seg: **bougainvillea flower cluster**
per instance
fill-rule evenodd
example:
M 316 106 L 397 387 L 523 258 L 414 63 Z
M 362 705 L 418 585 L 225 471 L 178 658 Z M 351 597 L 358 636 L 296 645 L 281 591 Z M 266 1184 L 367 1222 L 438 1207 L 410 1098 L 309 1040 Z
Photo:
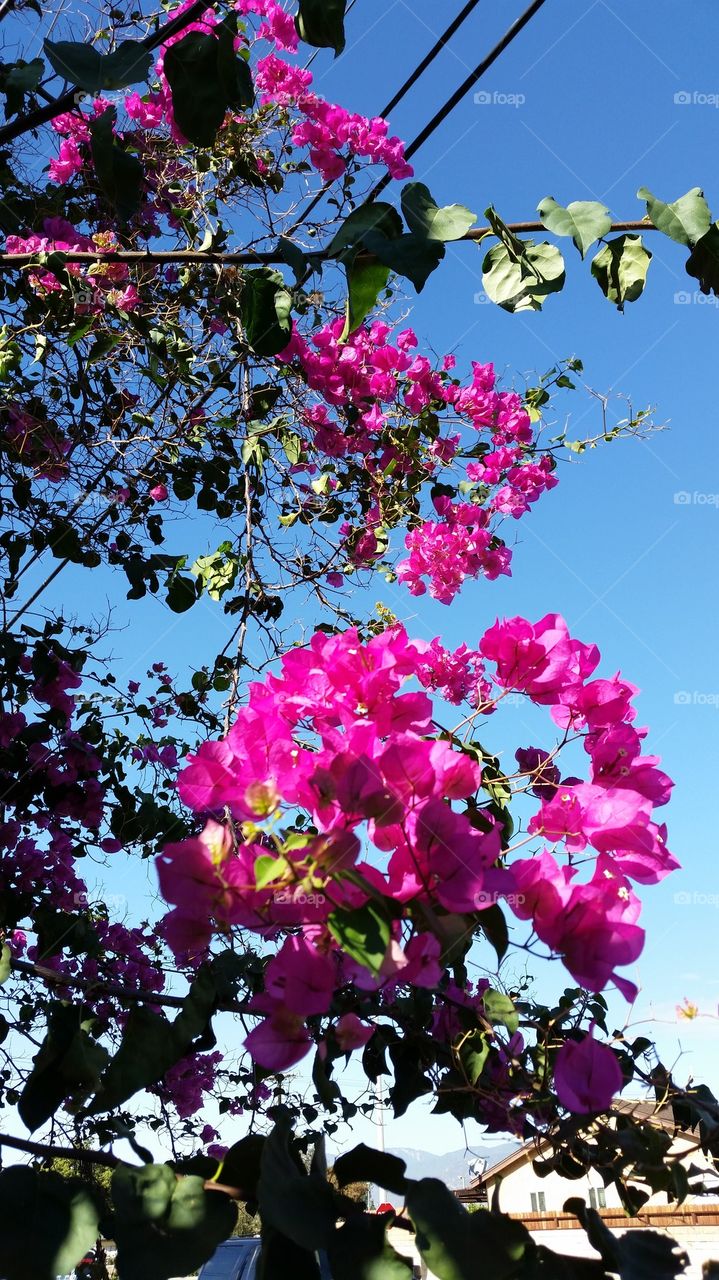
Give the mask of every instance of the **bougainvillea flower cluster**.
M 636 988 L 619 970 L 637 959 L 644 943 L 633 882 L 654 883 L 678 865 L 651 813 L 668 799 L 672 783 L 641 750 L 645 731 L 634 728 L 633 688 L 620 678 L 595 679 L 599 650 L 572 637 L 560 615 L 548 615 L 535 624 L 521 618 L 499 621 L 482 635 L 476 650 L 447 651 L 438 643 L 412 640 L 397 624 L 364 641 L 354 628 L 336 635 L 316 634 L 309 645 L 286 653 L 279 673 L 250 686 L 248 701 L 225 738 L 203 744 L 179 775 L 183 803 L 209 818 L 197 838 L 167 846 L 158 861 L 161 891 L 172 908 L 164 922 L 165 935 L 178 956 L 203 953 L 215 933 L 242 926 L 283 942 L 270 960 L 255 1010 L 261 1021 L 246 1043 L 259 1063 L 278 1070 L 301 1058 L 316 1037 L 306 1020 L 328 1018 L 321 1035 L 362 1043 L 366 1028 L 332 1023 L 338 995 L 348 985 L 385 994 L 388 1011 L 402 986 L 435 989 L 439 1017 L 443 1006 L 440 932 L 431 924 L 439 917 L 473 917 L 502 900 L 567 967 L 575 981 L 597 992 L 612 982 L 630 998 Z M 526 834 L 511 845 L 497 809 L 483 792 L 483 756 L 462 738 L 439 727 L 429 691 L 446 691 L 450 703 L 471 698 L 470 720 L 494 710 L 510 691 L 546 708 L 564 736 L 553 754 L 531 746 L 518 752 L 519 771 L 504 779 L 512 792 L 537 796 Z M 383 914 L 387 930 L 383 953 L 370 965 L 344 944 L 343 920 L 373 908 Z M 588 758 L 587 778 L 561 777 L 558 749 L 579 738 Z
M 295 117 L 290 136 L 295 147 L 307 150 L 309 161 L 325 182 L 341 176 L 354 159 L 384 166 L 392 178 L 401 179 L 412 176 L 413 170 L 405 159 L 403 141 L 389 133 L 387 121 L 380 117 L 369 118 L 326 100 L 311 90 L 312 72 L 278 57 L 275 50 L 291 54 L 297 53 L 298 41 L 293 17 L 272 0 L 237 0 L 235 8 L 243 18 L 260 17 L 254 39 L 274 45 L 273 52 L 258 58 L 253 71 L 262 102 L 293 111 Z M 193 32 L 215 36 L 220 20 L 211 7 L 162 45 L 155 69 L 159 88 L 142 98 L 136 91 L 126 94 L 121 104 L 130 126 L 149 133 L 166 124 L 174 140 L 185 142 L 174 117 L 171 89 L 164 74 L 164 51 Z M 90 163 L 90 120 L 115 104 L 100 96 L 90 100 L 90 115 L 77 111 L 63 113 L 52 120 L 53 128 L 62 138 L 57 156 L 49 162 L 50 181 L 64 185 Z M 234 40 L 237 49 L 248 45 L 254 37 L 248 29 Z M 193 0 L 186 0 L 174 10 L 174 17 L 191 7 Z
M 466 385 L 450 375 L 455 361 L 448 355 L 438 369 L 425 357 L 412 354 L 418 339 L 410 328 L 393 335 L 390 326 L 379 320 L 343 340 L 341 319 L 304 338 L 297 327 L 280 359 L 297 367 L 318 401 L 305 410 L 305 421 L 314 438 L 313 457 L 324 455 L 337 470 L 341 461 L 355 459 L 367 474 L 374 500 L 365 514 L 360 538 L 348 523 L 345 531 L 353 561 L 370 563 L 382 552 L 395 485 L 430 481 L 442 472 L 463 487 L 464 498 L 456 501 L 445 492 L 434 497 L 432 519 L 416 518 L 404 541 L 408 555 L 397 567 L 397 577 L 416 596 L 428 590 L 439 601 L 450 604 L 466 579 L 510 573 L 511 551 L 498 536 L 498 527 L 507 516 L 518 519 L 542 493 L 557 485 L 552 456 L 541 452 L 526 406 L 515 392 L 498 388 L 493 365 L 473 362 L 471 379 Z M 436 429 L 440 412 L 447 415 L 446 435 Z M 462 462 L 462 457 L 475 457 L 479 451 L 483 460 Z M 349 407 L 351 426 L 345 419 Z

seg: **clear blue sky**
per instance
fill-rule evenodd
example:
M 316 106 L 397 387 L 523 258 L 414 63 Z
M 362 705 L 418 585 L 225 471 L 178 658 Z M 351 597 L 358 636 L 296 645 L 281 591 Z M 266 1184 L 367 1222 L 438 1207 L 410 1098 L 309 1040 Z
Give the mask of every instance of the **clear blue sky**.
M 651 404 L 668 429 L 644 442 L 616 443 L 561 469 L 561 485 L 509 532 L 518 534 L 512 580 L 468 585 L 451 610 L 380 584 L 375 593 L 423 636 L 441 635 L 446 644 L 473 643 L 497 614 L 562 612 L 577 635 L 600 644 L 605 672 L 620 669 L 641 688 L 639 723 L 651 725 L 650 743 L 678 784 L 669 812 L 671 844 L 685 868 L 659 887 L 642 889 L 648 942 L 637 972 L 642 988 L 635 1016 L 660 1018 L 655 1031 L 669 1061 L 684 1049 L 678 1076 L 694 1072 L 711 1084 L 719 1030 L 716 1021 L 677 1024 L 674 1009 L 685 995 L 716 1013 L 719 985 L 715 962 L 719 915 L 717 845 L 710 805 L 718 771 L 719 675 L 716 662 L 719 480 L 714 373 L 719 321 L 715 300 L 700 299 L 684 269 L 684 249 L 652 233 L 646 241 L 654 255 L 645 296 L 621 315 L 607 302 L 569 241 L 562 242 L 568 266 L 568 285 L 537 315 L 514 317 L 474 300 L 481 287 L 481 250 L 456 246 L 413 305 L 412 320 L 422 347 L 456 351 L 460 365 L 487 359 L 520 383 L 572 353 L 584 359 L 586 384 L 601 393 L 624 393 L 636 408 Z M 711 0 L 694 0 L 690 12 L 668 1 L 551 0 L 481 84 L 494 101 L 478 104 L 470 96 L 419 154 L 414 167 L 441 203 L 459 200 L 480 214 L 492 202 L 507 221 L 533 219 L 541 198 L 602 200 L 618 220 L 642 217 L 644 209 L 635 192 L 643 184 L 668 201 L 698 184 L 719 217 L 719 179 L 715 176 L 719 127 L 718 12 Z M 348 49 L 336 63 L 323 51 L 313 64 L 318 90 L 328 97 L 370 115 L 379 110 L 460 5 L 359 0 L 348 18 Z M 392 131 L 410 139 L 518 13 L 520 4 L 486 0 L 391 119 Z M 148 630 L 116 636 L 115 651 L 133 672 L 154 660 L 195 661 L 209 622 L 204 605 L 179 621 L 152 603 L 142 610 Z M 460 1145 L 458 1126 L 410 1121 L 390 1129 L 389 1143 L 433 1147 Z M 600 430 L 598 405 L 582 390 L 560 404 L 572 417 L 572 436 Z M 503 95 L 522 95 L 518 107 L 502 101 Z
M 515 316 L 473 301 L 481 286 L 481 250 L 456 246 L 414 306 L 412 319 L 421 341 L 468 359 L 491 359 L 510 376 L 541 371 L 569 353 L 582 357 L 589 387 L 628 395 L 635 409 L 651 404 L 668 429 L 644 442 L 614 443 L 561 470 L 561 484 L 518 526 L 513 579 L 467 586 L 453 608 L 383 594 L 388 604 L 446 642 L 471 641 L 497 613 L 562 612 L 579 636 L 599 643 L 607 670 L 620 669 L 642 689 L 639 722 L 651 725 L 651 743 L 678 784 L 669 812 L 671 843 L 685 867 L 660 887 L 642 890 L 648 942 L 638 970 L 643 989 L 636 1015 L 674 1019 L 674 1007 L 686 994 L 716 1013 L 719 981 L 714 963 L 719 910 L 716 838 L 708 800 L 716 790 L 719 726 L 719 672 L 717 668 L 717 551 L 719 547 L 719 458 L 714 372 L 719 317 L 714 302 L 698 298 L 678 245 L 652 233 L 645 239 L 653 254 L 645 296 L 620 315 L 608 304 L 569 240 L 562 243 L 568 266 L 567 286 L 538 314 Z M 644 215 L 635 190 L 644 184 L 668 201 L 698 185 L 719 217 L 719 187 L 714 160 L 719 140 L 719 12 L 707 0 L 691 5 L 691 22 L 668 0 L 656 3 L 550 0 L 481 83 L 497 102 L 477 104 L 469 96 L 416 158 L 415 169 L 441 203 L 460 200 L 480 214 L 492 202 L 507 221 L 533 219 L 541 198 L 602 200 L 619 221 Z M 350 15 L 348 51 L 317 78 L 322 92 L 369 114 L 390 96 L 457 6 L 396 3 L 381 7 L 360 2 Z M 520 10 L 520 5 L 485 1 L 391 119 L 392 131 L 411 138 Z M 717 1022 L 663 1026 L 660 1033 L 668 1055 L 683 1045 L 685 1070 L 709 1073 L 719 1039 Z M 598 429 L 599 415 L 591 398 L 581 393 L 564 398 L 574 435 Z M 524 96 L 520 106 L 501 103 L 502 95 Z
M 653 254 L 645 295 L 621 316 L 605 299 L 569 240 L 562 243 L 568 266 L 567 285 L 539 314 L 512 316 L 473 299 L 481 289 L 481 249 L 456 246 L 414 305 L 412 321 L 422 344 L 456 351 L 461 361 L 492 359 L 509 377 L 543 371 L 571 353 L 583 358 L 588 387 L 628 395 L 635 409 L 651 404 L 668 429 L 646 441 L 612 444 L 561 470 L 561 484 L 518 526 L 512 580 L 468 585 L 451 609 L 384 590 L 383 599 L 403 617 L 415 616 L 415 631 L 471 644 L 496 614 L 562 612 L 578 635 L 600 644 L 606 671 L 621 670 L 641 688 L 639 723 L 651 725 L 650 741 L 678 786 L 668 811 L 671 844 L 684 868 L 659 887 L 641 889 L 648 943 L 636 972 L 642 987 L 634 1018 L 657 1017 L 654 1033 L 669 1063 L 683 1050 L 677 1076 L 693 1073 L 717 1089 L 718 1021 L 676 1022 L 675 1007 L 686 995 L 716 1015 L 718 998 L 719 871 L 711 801 L 719 769 L 719 670 L 717 666 L 717 553 L 719 549 L 719 458 L 715 374 L 719 322 L 718 299 L 704 300 L 685 271 L 683 249 L 654 233 L 645 239 Z M 414 169 L 441 203 L 458 200 L 480 214 L 492 202 L 506 221 L 532 220 L 541 198 L 601 200 L 619 221 L 644 216 L 635 192 L 643 184 L 668 201 L 699 185 L 719 218 L 719 187 L 715 159 L 719 142 L 719 11 L 707 0 L 684 7 L 662 0 L 648 6 L 635 0 L 550 0 L 480 84 L 494 101 L 476 104 L 470 94 L 418 155 Z M 389 98 L 460 5 L 419 3 L 372 4 L 359 0 L 348 20 L 348 49 L 336 64 L 324 60 L 315 77 L 322 93 L 369 115 Z M 524 6 L 485 0 L 392 118 L 392 131 L 411 139 Z M 574 436 L 600 429 L 593 399 L 579 392 L 564 399 Z M 438 1117 L 417 1130 L 409 1120 L 390 1127 L 390 1143 L 439 1146 Z M 525 98 L 518 107 L 502 101 L 503 95 Z M 441 1128 L 448 1143 L 460 1131 Z

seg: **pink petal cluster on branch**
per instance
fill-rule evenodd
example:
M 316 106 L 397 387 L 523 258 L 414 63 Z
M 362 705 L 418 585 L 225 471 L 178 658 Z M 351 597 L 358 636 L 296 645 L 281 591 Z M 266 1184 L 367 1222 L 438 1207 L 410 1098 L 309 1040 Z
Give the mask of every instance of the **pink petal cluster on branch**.
M 332 1003 L 343 989 L 382 991 L 390 1007 L 398 987 L 436 987 L 442 972 L 440 938 L 429 924 L 436 914 L 477 915 L 502 899 L 565 964 L 576 981 L 597 992 L 613 981 L 628 998 L 636 989 L 617 969 L 635 961 L 644 942 L 632 880 L 654 882 L 677 866 L 650 812 L 668 799 L 671 783 L 641 751 L 644 731 L 633 728 L 632 688 L 620 679 L 592 680 L 600 656 L 596 648 L 572 638 L 562 617 L 551 614 L 534 624 L 519 618 L 497 623 L 484 634 L 476 651 L 447 652 L 442 646 L 410 639 L 398 624 L 363 643 L 355 629 L 334 635 L 316 634 L 309 645 L 285 654 L 280 673 L 250 686 L 249 699 L 226 738 L 203 744 L 179 777 L 180 798 L 195 811 L 213 815 L 198 838 L 166 847 L 158 862 L 161 891 L 173 908 L 164 921 L 165 936 L 180 957 L 203 952 L 213 935 L 239 925 L 285 941 L 267 968 L 256 1011 L 263 1020 L 246 1042 L 259 1063 L 278 1071 L 298 1060 L 313 1043 L 306 1019 L 329 1017 L 322 1036 L 337 1036 Z M 496 812 L 483 796 L 481 761 L 438 727 L 426 689 L 444 689 L 455 703 L 464 693 L 482 701 L 473 714 L 489 713 L 510 689 L 549 709 L 556 724 L 582 739 L 590 764 L 588 780 L 566 779 L 536 747 L 519 753 L 522 768 L 514 789 L 535 789 L 542 802 L 528 829 L 566 854 L 562 865 L 548 849 L 526 858 L 505 843 Z M 376 972 L 346 953 L 333 924 L 338 915 L 384 901 L 392 925 L 384 957 Z M 560 825 L 547 817 L 558 806 L 569 806 L 573 820 Z M 425 690 L 405 687 L 413 677 Z

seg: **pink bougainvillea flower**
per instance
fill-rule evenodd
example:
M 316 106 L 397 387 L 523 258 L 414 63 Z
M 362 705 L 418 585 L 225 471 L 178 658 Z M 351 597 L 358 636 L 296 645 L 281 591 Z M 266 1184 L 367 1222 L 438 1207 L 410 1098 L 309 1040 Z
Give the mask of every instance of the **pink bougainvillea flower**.
M 255 1062 L 270 1071 L 280 1072 L 288 1070 L 302 1059 L 310 1049 L 312 1042 L 301 1015 L 291 1012 L 278 1003 L 272 1010 L 268 1004 L 269 1016 L 257 1024 L 245 1039 L 245 1046 Z
M 555 1088 L 561 1104 L 568 1110 L 578 1114 L 592 1114 L 607 1110 L 611 1106 L 614 1096 L 622 1088 L 623 1078 L 617 1057 L 609 1047 L 595 1041 L 592 1027 L 589 1032 L 581 1041 L 567 1040 L 560 1049 L 555 1062 L 554 1075 Z
M 559 696 L 585 680 L 597 666 L 600 654 L 596 646 L 584 644 L 570 637 L 566 622 L 559 615 L 549 614 L 534 625 L 521 618 L 499 621 L 485 633 L 480 645 L 481 655 L 497 664 L 497 682 L 504 687 L 525 692 L 537 703 L 552 705 L 564 700 Z
M 481 832 L 472 826 L 464 815 L 457 814 L 442 801 L 433 799 L 420 809 L 415 828 L 415 842 L 420 868 L 432 885 L 440 902 L 450 911 L 463 912 L 475 909 L 484 884 L 485 872 L 499 857 L 501 846 L 501 832 L 496 825 L 486 832 Z
M 335 967 L 330 959 L 315 948 L 310 940 L 303 936 L 290 936 L 285 941 L 280 951 L 270 961 L 265 974 L 265 991 L 292 1013 L 305 1017 L 326 1012 L 330 1006 L 336 979 Z
M 334 1028 L 335 1037 L 338 1045 L 343 1052 L 349 1053 L 356 1049 L 364 1046 L 374 1034 L 374 1027 L 364 1022 L 355 1013 L 348 1013 L 340 1017 Z

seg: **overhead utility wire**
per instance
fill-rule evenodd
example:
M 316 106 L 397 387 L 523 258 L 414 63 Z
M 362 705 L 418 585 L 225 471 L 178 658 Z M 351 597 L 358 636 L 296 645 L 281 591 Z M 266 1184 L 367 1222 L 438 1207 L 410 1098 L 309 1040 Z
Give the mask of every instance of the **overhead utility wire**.
M 480 0 L 470 0 L 437 39 L 434 45 L 421 61 L 414 69 L 386 106 L 379 113 L 381 117 L 387 118 L 390 112 L 406 95 L 445 46 L 449 40 L 480 2 Z M 290 228 L 289 235 L 303 225 L 326 193 L 338 181 L 334 177 L 322 187 L 311 200 L 303 212 Z
M 410 159 L 426 142 L 465 96 L 475 85 L 542 7 L 546 0 L 534 0 L 521 16 L 511 25 L 497 44 L 465 79 L 446 102 L 435 114 L 405 150 L 404 154 L 406 159 Z M 392 179 L 388 172 L 376 185 L 368 197 L 368 201 L 375 200 Z
M 470 0 L 437 40 L 435 44 L 425 57 L 417 66 L 394 96 L 379 114 L 385 118 L 409 91 L 446 45 L 449 40 L 478 5 L 481 0 Z

